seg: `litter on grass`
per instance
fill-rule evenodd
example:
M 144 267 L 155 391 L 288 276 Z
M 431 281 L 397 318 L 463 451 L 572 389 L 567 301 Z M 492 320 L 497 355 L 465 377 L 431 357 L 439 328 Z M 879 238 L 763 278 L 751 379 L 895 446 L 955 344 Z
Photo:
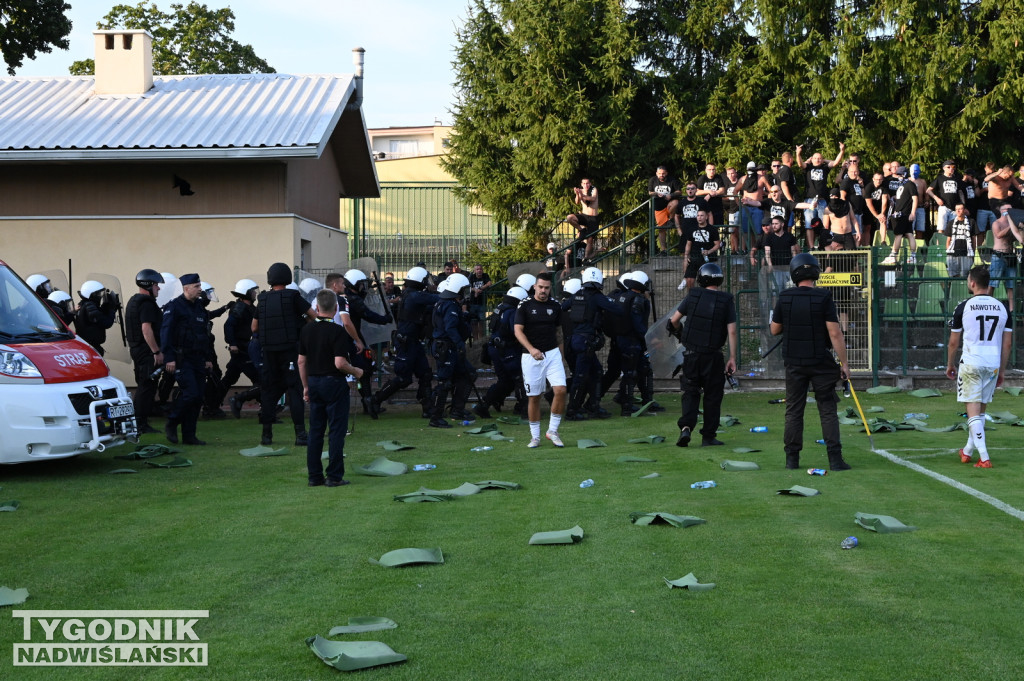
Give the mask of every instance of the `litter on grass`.
M 355 472 L 362 475 L 380 477 L 395 476 L 405 474 L 408 470 L 408 465 L 404 463 L 390 460 L 382 456 L 376 458 L 370 463 L 356 468 Z
M 571 544 L 581 541 L 584 535 L 582 528 L 577 525 L 572 528 L 565 530 L 540 532 L 534 533 L 529 541 L 530 545 Z
M 397 623 L 390 619 L 385 617 L 365 616 L 357 616 L 348 618 L 348 624 L 334 627 L 329 631 L 328 635 L 333 636 L 343 634 L 349 634 L 397 628 Z
M 190 467 L 194 463 L 190 460 L 176 455 L 171 461 L 162 463 L 155 462 L 150 460 L 146 460 L 145 464 L 152 467 L 163 468 L 175 468 Z
M 721 469 L 728 471 L 751 471 L 760 470 L 760 466 L 755 462 L 726 460 L 721 463 Z
M 242 456 L 251 457 L 271 457 L 284 455 L 288 453 L 288 448 L 284 447 L 276 449 L 262 445 L 254 447 L 240 450 L 239 452 Z
M 440 548 L 403 548 L 387 552 L 378 559 L 369 559 L 370 563 L 386 567 L 394 567 L 421 564 L 444 564 L 444 559 Z
M 917 527 L 906 525 L 897 519 L 891 516 L 857 512 L 855 518 L 855 523 L 866 529 L 880 533 L 895 533 L 916 531 Z
M 372 641 L 349 642 L 345 641 L 331 641 L 318 635 L 306 639 L 306 643 L 316 656 L 320 658 L 327 665 L 342 671 L 350 671 L 406 661 L 407 657 L 402 654 L 398 653 L 382 642 Z
M 410 450 L 415 448 L 414 446 L 401 443 L 394 440 L 388 440 L 386 441 L 378 441 L 375 446 L 381 447 L 388 451 L 397 451 Z
M 686 515 L 677 515 L 664 512 L 630 512 L 631 523 L 638 525 L 653 525 L 666 524 L 675 527 L 683 527 L 683 528 L 706 523 L 707 521 L 699 517 Z
M 598 439 L 581 439 L 577 441 L 578 448 L 583 449 L 602 447 L 608 446 L 602 441 Z
M 819 495 L 820 494 L 819 490 L 798 485 L 794 485 L 792 488 L 777 490 L 776 494 L 782 495 L 801 496 L 806 497 Z
M 693 591 L 707 591 L 715 588 L 717 584 L 711 583 L 701 584 L 697 579 L 692 572 L 681 578 L 674 580 L 663 578 L 670 589 L 674 587 L 686 589 Z
M 0 586 L 0 607 L 5 606 L 17 605 L 25 602 L 29 595 L 28 591 L 24 588 L 12 589 L 5 586 Z
M 16 500 L 10 500 L 12 501 L 0 502 L 0 512 L 13 512 L 17 510 L 20 506 L 20 502 Z

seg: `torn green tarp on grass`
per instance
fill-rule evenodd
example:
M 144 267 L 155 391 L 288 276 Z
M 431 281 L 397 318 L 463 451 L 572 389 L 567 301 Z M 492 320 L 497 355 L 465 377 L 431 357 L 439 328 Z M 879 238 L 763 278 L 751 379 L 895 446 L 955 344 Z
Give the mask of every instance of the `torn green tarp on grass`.
M 872 514 L 857 512 L 855 518 L 855 522 L 863 528 L 880 533 L 895 533 L 915 531 L 917 528 L 914 526 L 908 526 L 892 516 Z
M 326 664 L 342 671 L 350 671 L 406 661 L 407 657 L 395 651 L 382 642 L 370 641 L 349 642 L 345 641 L 331 641 L 318 636 L 306 638 L 306 645 Z
M 480 426 L 464 431 L 465 434 L 472 435 L 482 435 L 494 431 L 498 430 L 497 424 L 488 424 L 486 425 Z
M 150 460 L 146 460 L 145 464 L 152 467 L 163 468 L 172 468 L 189 467 L 193 465 L 192 461 L 183 457 L 177 456 L 170 461 L 162 463 L 155 462 Z
M 776 494 L 782 495 L 805 496 L 803 497 L 815 496 L 820 494 L 819 490 L 798 485 L 794 485 L 793 487 L 786 489 L 778 490 Z
M 739 419 L 731 415 L 726 414 L 721 416 L 720 423 L 720 427 L 728 427 L 742 423 Z
M 601 447 L 605 447 L 607 446 L 603 441 L 596 439 L 581 439 L 576 442 L 579 449 L 583 449 Z
M 111 470 L 108 474 L 125 474 L 138 473 L 137 469 L 124 468 L 120 469 Z
M 173 454 L 180 454 L 181 450 L 171 448 L 165 445 L 157 444 L 150 444 L 148 445 L 140 445 L 132 452 L 128 454 L 115 456 L 114 459 L 125 460 L 138 460 L 152 458 Z
M 908 395 L 913 397 L 922 398 L 941 397 L 942 393 L 938 390 L 930 388 L 919 388 L 909 392 Z
M 16 500 L 12 500 L 10 501 L 0 502 L 0 512 L 13 512 L 17 510 L 20 506 L 20 502 Z
M 502 416 L 497 419 L 497 421 L 505 424 L 512 425 L 527 425 L 528 421 L 522 419 L 518 416 Z
M 692 572 L 681 578 L 674 580 L 663 578 L 670 589 L 674 587 L 687 589 L 693 591 L 707 591 L 715 588 L 717 584 L 713 583 L 700 584 Z
M 269 457 L 286 455 L 289 450 L 287 447 L 283 447 L 276 449 L 262 445 L 254 447 L 240 450 L 239 452 L 242 456 L 251 457 Z
M 865 392 L 873 395 L 898 393 L 902 391 L 900 388 L 893 386 L 883 386 L 875 386 L 866 390 Z
M 385 553 L 380 559 L 369 559 L 370 563 L 386 567 L 394 567 L 421 564 L 444 564 L 444 559 L 440 548 L 402 548 Z
M 653 406 L 654 402 L 653 400 L 641 406 L 641 407 L 631 414 L 631 418 L 637 418 L 646 415 L 651 406 Z
M 640 479 L 650 479 L 657 478 L 661 477 L 659 473 L 655 472 L 648 474 L 643 476 L 642 475 Z
M 397 451 L 410 450 L 416 448 L 413 446 L 404 444 L 394 440 L 388 440 L 386 441 L 378 441 L 375 446 L 381 447 L 388 451 Z
M 721 463 L 721 469 L 728 471 L 749 471 L 760 470 L 760 466 L 755 462 L 726 460 Z
M 472 483 L 482 490 L 485 489 L 493 489 L 516 490 L 521 489 L 521 485 L 514 482 L 488 480 L 474 483 Z
M 665 437 L 658 435 L 647 435 L 649 436 L 629 439 L 627 443 L 634 444 L 658 444 L 665 441 Z
M 529 541 L 530 545 L 571 544 L 581 541 L 584 535 L 582 528 L 577 525 L 572 528 L 565 530 L 540 532 L 534 533 Z
M 658 460 L 654 459 L 628 455 L 624 455 L 617 458 L 616 461 L 618 463 L 625 463 L 648 462 L 655 462 Z
M 380 477 L 395 476 L 405 474 L 408 470 L 408 465 L 404 463 L 390 460 L 382 456 L 375 459 L 370 463 L 356 468 L 354 472 L 363 475 Z
M 707 521 L 699 517 L 686 515 L 677 515 L 664 512 L 631 512 L 630 517 L 633 524 L 644 526 L 645 525 L 667 524 L 676 527 L 683 527 L 683 528 L 706 523 Z
M 450 495 L 418 491 L 416 492 L 393 496 L 394 500 L 408 503 L 421 502 L 438 502 L 451 501 L 454 497 Z
M 1003 391 L 1013 396 L 1018 397 L 1024 392 L 1024 388 L 1018 387 L 1006 387 Z
M 11 589 L 5 586 L 0 586 L 0 607 L 5 606 L 17 605 L 25 602 L 29 595 L 26 588 Z
M 332 636 L 343 634 L 349 634 L 397 628 L 398 624 L 389 618 L 370 616 L 357 616 L 348 618 L 348 625 L 344 625 L 333 627 L 327 635 Z
M 732 452 L 737 454 L 754 453 L 760 452 L 763 450 L 747 447 L 737 447 L 732 449 Z
M 444 490 L 437 490 L 421 487 L 418 491 L 423 493 L 447 495 L 454 497 L 459 497 L 477 494 L 481 491 L 480 487 L 472 483 L 466 482 L 456 488 Z
M 495 441 L 513 441 L 514 438 L 506 436 L 504 436 L 502 432 L 498 431 L 494 431 L 484 435 L 489 439 Z
M 996 412 L 992 411 L 986 411 L 987 417 L 991 417 L 991 423 L 998 424 L 1004 424 L 1015 425 L 1020 422 L 1020 417 L 1019 417 L 1012 413 L 1007 411 L 1000 411 Z

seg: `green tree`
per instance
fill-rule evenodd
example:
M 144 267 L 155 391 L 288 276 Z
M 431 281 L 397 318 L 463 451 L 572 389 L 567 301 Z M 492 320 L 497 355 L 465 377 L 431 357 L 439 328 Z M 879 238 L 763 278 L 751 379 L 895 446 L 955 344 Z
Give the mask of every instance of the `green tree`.
M 152 3 L 141 2 L 137 5 L 116 5 L 96 26 L 100 29 L 145 29 L 153 35 L 153 71 L 159 75 L 238 73 L 273 73 L 274 69 L 256 54 L 252 46 L 242 44 L 232 38 L 235 15 L 231 8 L 211 9 L 202 3 L 190 2 L 186 5 L 172 3 L 170 12 L 165 13 Z M 96 71 L 92 58 L 74 62 L 69 70 L 74 75 L 92 75 Z
M 33 60 L 38 52 L 50 53 L 53 47 L 66 50 L 69 45 L 67 37 L 72 27 L 72 23 L 66 16 L 66 12 L 72 7 L 61 0 L 0 0 L 0 53 L 7 67 L 8 74 L 14 76 L 17 68 L 21 67 L 25 59 Z
M 540 245 L 543 230 L 573 209 L 571 188 L 588 176 L 599 189 L 605 215 L 637 202 L 632 188 L 645 161 L 642 156 L 649 143 L 637 131 L 644 118 L 636 101 L 638 82 L 634 65 L 639 45 L 619 0 L 474 0 L 465 24 L 459 29 L 455 63 L 457 96 L 450 153 L 441 163 L 472 192 L 463 198 L 486 208 L 501 222 L 522 226 L 527 238 Z

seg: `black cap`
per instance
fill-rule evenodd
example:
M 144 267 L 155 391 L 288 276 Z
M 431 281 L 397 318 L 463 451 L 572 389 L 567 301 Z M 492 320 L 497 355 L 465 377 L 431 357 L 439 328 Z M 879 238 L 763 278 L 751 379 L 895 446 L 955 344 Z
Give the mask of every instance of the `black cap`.
M 954 160 L 948 159 L 949 160 L 945 160 L 942 164 L 942 167 L 951 166 L 955 166 L 956 164 Z
M 187 274 L 183 274 L 179 279 L 179 281 L 183 286 L 193 284 L 197 284 L 201 283 L 200 276 L 196 273 L 191 273 Z

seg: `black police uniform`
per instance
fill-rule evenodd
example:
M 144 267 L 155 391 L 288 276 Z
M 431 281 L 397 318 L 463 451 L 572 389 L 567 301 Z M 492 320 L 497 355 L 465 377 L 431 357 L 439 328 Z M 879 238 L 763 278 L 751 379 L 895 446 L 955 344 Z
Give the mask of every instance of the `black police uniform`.
M 510 393 L 515 392 L 517 403 L 526 404 L 525 388 L 522 383 L 522 367 L 521 356 L 524 351 L 514 334 L 514 317 L 520 301 L 512 296 L 505 296 L 496 309 L 489 327 L 490 335 L 486 348 L 496 379 L 484 394 L 482 403 L 473 409 L 482 418 L 490 418 L 488 406 L 499 407 Z
M 714 440 L 720 424 L 721 405 L 724 393 L 725 369 L 722 349 L 728 337 L 728 325 L 737 321 L 734 297 L 727 292 L 702 288 L 693 288 L 676 310 L 685 318 L 685 323 L 681 329 L 680 340 L 685 349 L 681 377 L 681 415 L 677 422 L 679 429 L 688 428 L 692 431 L 696 426 L 702 391 L 703 395 L 704 419 L 701 434 L 706 442 Z
M 154 360 L 154 353 L 144 338 L 142 326 L 145 322 L 150 324 L 155 339 L 159 345 L 162 323 L 162 313 L 154 297 L 146 293 L 139 292 L 130 298 L 125 309 L 125 333 L 133 365 L 137 388 L 133 396 L 136 418 L 140 431 L 147 431 L 148 417 L 152 415 L 157 391 L 157 378 L 152 377 L 156 367 Z
M 620 402 L 622 415 L 628 415 L 637 410 L 633 404 L 633 391 L 639 386 L 643 400 L 647 402 L 653 401 L 653 374 L 649 360 L 645 355 L 647 324 L 650 314 L 650 303 L 641 293 L 631 290 L 622 290 L 613 295 L 612 300 L 618 308 L 618 313 L 607 317 L 610 334 L 614 334 L 615 347 L 617 347 L 622 375 L 616 401 Z
M 428 335 L 431 325 L 431 315 L 440 296 L 420 289 L 415 289 L 407 284 L 402 297 L 403 303 L 398 312 L 399 319 L 393 342 L 395 356 L 394 369 L 395 374 L 372 398 L 378 409 L 381 404 L 397 392 L 410 385 L 414 377 L 418 380 L 417 399 L 424 408 L 424 415 L 427 415 L 427 402 L 430 397 L 432 373 L 422 342 Z
M 454 419 L 466 416 L 465 405 L 474 384 L 476 371 L 466 358 L 465 341 L 472 335 L 467 319 L 462 313 L 461 304 L 457 299 L 442 297 L 435 306 L 432 315 L 433 332 L 431 350 L 436 362 L 437 383 L 432 391 L 430 410 L 431 425 L 437 427 L 449 426 L 442 418 L 449 391 L 452 391 L 451 413 Z
M 166 363 L 176 362 L 175 376 L 180 392 L 169 413 L 166 428 L 168 440 L 177 443 L 176 426 L 181 425 L 182 441 L 187 444 L 202 444 L 196 437 L 196 426 L 203 400 L 203 387 L 206 373 L 205 362 L 212 361 L 214 352 L 208 334 L 208 314 L 198 299 L 191 302 L 183 294 L 167 304 L 164 309 L 161 330 L 161 348 Z
M 257 318 L 263 361 L 261 387 L 261 407 L 259 419 L 263 427 L 263 444 L 272 444 L 272 426 L 276 417 L 276 404 L 287 391 L 291 417 L 298 446 L 305 446 L 307 437 L 306 433 L 301 381 L 297 369 L 298 341 L 300 329 L 305 324 L 305 314 L 311 307 L 298 290 L 284 288 L 273 289 L 259 293 L 257 301 Z
M 105 353 L 103 345 L 106 340 L 106 331 L 114 325 L 116 317 L 117 306 L 115 298 L 115 294 L 111 293 L 98 305 L 91 299 L 82 300 L 75 317 L 75 332 L 98 351 L 102 357 Z
M 600 288 L 591 283 L 586 285 L 573 295 L 569 306 L 568 315 L 572 328 L 570 343 L 574 357 L 574 365 L 566 417 L 569 421 L 580 418 L 584 409 L 584 403 L 589 393 L 591 411 L 599 400 L 601 393 L 602 367 L 596 352 L 604 345 L 604 338 L 601 327 L 603 313 L 614 315 L 619 313 L 620 308 L 605 296 Z
M 239 299 L 232 306 L 224 323 L 224 338 L 228 347 L 236 347 L 238 351 L 232 353 L 226 366 L 223 381 L 224 394 L 244 375 L 252 382 L 253 387 L 231 398 L 235 401 L 232 407 L 233 411 L 246 401 L 260 398 L 260 377 L 249 351 L 249 346 L 252 340 L 252 322 L 255 316 L 255 307 Z
M 372 401 L 371 373 L 373 369 L 373 364 L 371 351 L 366 345 L 361 326 L 364 319 L 368 322 L 381 325 L 390 323 L 392 319 L 389 314 L 380 314 L 367 307 L 363 294 L 356 290 L 346 286 L 345 298 L 347 299 L 349 315 L 353 324 L 364 347 L 364 351 L 353 356 L 353 365 L 358 367 L 366 373 L 359 383 L 359 392 L 363 403 L 364 413 L 368 413 L 376 417 L 378 403 Z
M 804 413 L 808 388 L 813 389 L 827 452 L 831 466 L 844 465 L 837 412 L 836 384 L 840 379 L 840 367 L 832 353 L 832 346 L 826 322 L 838 322 L 837 310 L 830 291 L 826 288 L 795 286 L 780 293 L 771 320 L 783 326 L 782 352 L 786 371 L 786 411 L 784 435 L 787 468 L 798 468 L 803 439 Z

